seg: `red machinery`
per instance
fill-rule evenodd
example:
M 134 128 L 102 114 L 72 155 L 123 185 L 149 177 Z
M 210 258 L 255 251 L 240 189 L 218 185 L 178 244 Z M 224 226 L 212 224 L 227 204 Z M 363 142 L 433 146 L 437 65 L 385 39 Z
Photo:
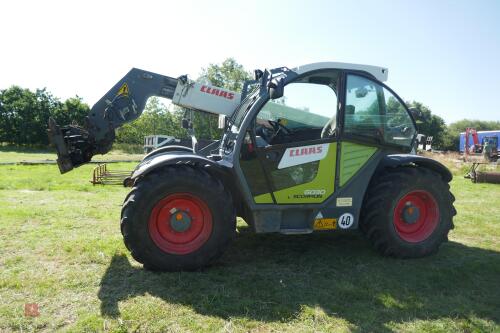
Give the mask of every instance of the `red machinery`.
M 466 128 L 465 137 L 465 147 L 464 152 L 465 156 L 471 155 L 478 154 L 482 152 L 482 146 L 479 142 L 477 131 L 473 128 Z M 471 136 L 472 138 L 472 143 L 471 140 Z

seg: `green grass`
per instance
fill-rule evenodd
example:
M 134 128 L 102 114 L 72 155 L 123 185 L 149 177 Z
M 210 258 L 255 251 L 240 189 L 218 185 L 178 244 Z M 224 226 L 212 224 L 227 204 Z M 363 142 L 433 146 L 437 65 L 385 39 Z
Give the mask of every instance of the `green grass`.
M 287 236 L 272 234 L 259 235 L 251 233 L 240 220 L 238 237 L 217 264 L 201 272 L 153 273 L 146 271 L 132 259 L 123 244 L 119 228 L 120 205 L 128 189 L 112 186 L 104 187 L 88 184 L 92 166 L 84 166 L 64 175 L 59 174 L 55 165 L 17 166 L 0 166 L 0 331 L 130 331 L 161 332 L 168 331 L 269 332 L 273 331 L 372 332 L 500 332 L 500 184 L 474 184 L 458 176 L 452 182 L 458 213 L 450 239 L 435 256 L 416 260 L 399 260 L 380 257 L 358 233 L 340 233 Z M 41 316 L 34 318 L 24 317 L 24 303 L 39 303 Z M 134 163 L 113 164 L 113 168 L 133 169 Z

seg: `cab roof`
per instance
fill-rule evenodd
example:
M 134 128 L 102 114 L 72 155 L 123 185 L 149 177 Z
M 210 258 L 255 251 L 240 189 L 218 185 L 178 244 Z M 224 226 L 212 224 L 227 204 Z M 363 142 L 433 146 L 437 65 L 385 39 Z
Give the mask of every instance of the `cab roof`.
M 296 67 L 296 68 L 291 69 L 295 72 L 300 75 L 311 71 L 323 69 L 343 69 L 361 71 L 365 72 L 371 75 L 381 82 L 387 81 L 388 77 L 388 69 L 383 67 L 369 65 L 357 64 L 338 62 L 317 62 Z

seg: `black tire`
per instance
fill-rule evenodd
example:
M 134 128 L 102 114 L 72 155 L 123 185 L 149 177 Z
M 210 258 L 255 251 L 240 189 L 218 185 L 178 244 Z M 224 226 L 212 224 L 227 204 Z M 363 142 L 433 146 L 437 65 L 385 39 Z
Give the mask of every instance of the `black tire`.
M 125 244 L 135 260 L 143 264 L 146 269 L 161 271 L 195 270 L 210 264 L 221 255 L 235 235 L 236 227 L 236 219 L 234 207 L 230 193 L 226 190 L 221 182 L 202 169 L 188 166 L 170 166 L 149 174 L 138 180 L 124 201 L 121 216 L 121 229 Z M 161 249 L 153 239 L 150 232 L 150 219 L 153 210 L 161 200 L 179 193 L 185 193 L 197 197 L 204 203 L 211 213 L 211 230 L 208 237 L 199 248 L 185 254 L 171 253 Z
M 453 216 L 457 214 L 453 204 L 455 199 L 449 189 L 449 184 L 437 173 L 429 169 L 421 167 L 400 167 L 393 169 L 387 169 L 382 173 L 373 177 L 365 197 L 362 210 L 360 227 L 362 231 L 377 251 L 383 255 L 401 258 L 414 258 L 423 257 L 435 253 L 443 242 L 448 240 L 448 233 L 453 227 Z M 438 208 L 437 213 L 433 214 L 438 218 L 431 218 L 434 226 L 428 230 L 429 235 L 419 235 L 426 238 L 419 240 L 407 240 L 411 235 L 398 230 L 397 214 L 395 210 L 406 196 L 412 193 L 427 193 L 431 199 L 433 205 Z

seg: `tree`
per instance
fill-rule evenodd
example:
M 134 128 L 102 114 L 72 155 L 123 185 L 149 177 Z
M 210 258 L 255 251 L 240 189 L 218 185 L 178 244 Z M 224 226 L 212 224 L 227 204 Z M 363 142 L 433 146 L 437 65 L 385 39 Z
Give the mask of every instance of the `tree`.
M 436 115 L 432 114 L 431 110 L 426 106 L 421 103 L 416 101 L 407 102 L 409 107 L 414 108 L 421 112 L 422 116 L 422 120 L 417 120 L 417 127 L 418 133 L 424 134 L 433 137 L 433 147 L 439 149 L 444 149 L 444 145 L 446 130 L 446 125 L 444 119 Z
M 147 102 L 144 112 L 138 119 L 117 129 L 116 143 L 137 144 L 142 144 L 144 136 L 151 135 L 159 135 L 157 134 L 169 135 L 177 137 L 184 137 L 183 129 L 180 126 L 180 119 L 178 119 L 158 97 L 151 97 Z
M 1 141 L 18 144 L 47 144 L 48 140 L 46 130 L 48 120 L 53 109 L 59 106 L 60 102 L 44 89 L 37 89 L 35 93 L 27 89 L 23 89 L 17 86 L 14 86 L 1 92 L 0 97 L 2 108 L 0 118 L 2 118 L 0 134 Z
M 86 118 L 89 113 L 90 109 L 88 105 L 82 101 L 82 97 L 76 96 L 66 100 L 55 107 L 51 113 L 51 116 L 55 119 L 57 123 L 62 125 L 74 123 L 83 126 Z
M 234 58 L 227 58 L 220 64 L 210 64 L 207 68 L 203 68 L 200 76 L 197 81 L 208 83 L 217 87 L 224 88 L 232 91 L 239 92 L 242 90 L 243 85 L 246 80 L 250 80 L 251 76 L 250 72 L 246 71 L 242 65 L 238 63 Z
M 251 79 L 251 74 L 240 64 L 233 58 L 228 58 L 219 64 L 210 64 L 207 68 L 203 68 L 197 81 L 236 92 L 241 92 L 244 82 Z M 211 139 L 218 139 L 222 135 L 222 131 L 218 129 L 218 116 L 213 114 L 195 112 L 193 119 L 193 125 L 196 131 L 198 138 Z M 184 112 L 179 110 L 179 114 Z
M 68 99 L 63 103 L 45 89 L 38 89 L 34 92 L 17 86 L 13 86 L 0 92 L 0 141 L 15 144 L 29 144 L 27 145 L 39 144 L 48 145 L 47 126 L 49 117 L 54 117 L 59 124 L 77 123 L 82 124 L 89 110 L 88 106 L 82 102 L 78 96 Z

